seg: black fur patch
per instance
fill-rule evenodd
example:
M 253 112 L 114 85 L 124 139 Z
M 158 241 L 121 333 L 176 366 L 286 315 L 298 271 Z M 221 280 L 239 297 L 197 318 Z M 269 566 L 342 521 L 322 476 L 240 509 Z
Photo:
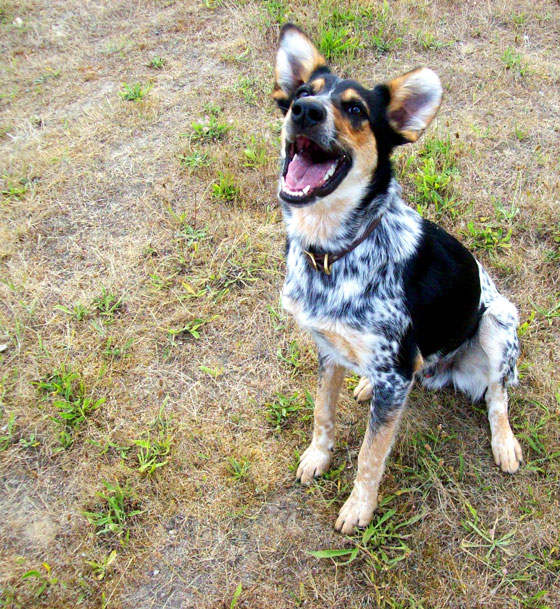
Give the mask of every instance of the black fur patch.
M 481 292 L 478 266 L 472 254 L 453 237 L 432 222 L 423 220 L 423 237 L 417 251 L 417 255 L 410 260 L 404 270 L 404 286 L 407 306 L 411 316 L 415 340 L 424 358 L 436 352 L 444 354 L 454 350 L 475 334 L 482 312 L 479 305 Z

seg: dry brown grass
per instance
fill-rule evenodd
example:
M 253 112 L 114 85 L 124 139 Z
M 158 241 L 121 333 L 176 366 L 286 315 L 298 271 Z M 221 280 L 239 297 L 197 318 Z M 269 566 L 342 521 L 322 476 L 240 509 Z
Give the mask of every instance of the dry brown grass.
M 304 408 L 276 431 L 264 414 L 278 392 L 288 397 L 314 388 L 315 357 L 310 342 L 288 319 L 276 314 L 283 271 L 283 230 L 275 199 L 278 115 L 269 96 L 275 43 L 285 3 L 232 0 L 79 3 L 1 0 L 0 5 L 0 149 L 1 153 L 0 296 L 1 391 L 0 600 L 1 607 L 229 608 L 237 586 L 243 584 L 236 607 L 539 608 L 560 606 L 558 317 L 560 247 L 558 155 L 560 120 L 559 6 L 552 0 L 457 3 L 396 1 L 386 11 L 384 37 L 393 48 L 380 55 L 372 44 L 334 62 L 338 69 L 370 84 L 426 63 L 438 71 L 447 94 L 432 134 L 444 140 L 450 134 L 458 170 L 452 189 L 461 204 L 455 216 L 445 211 L 436 219 L 474 248 L 468 225 L 512 229 L 511 247 L 475 250 L 529 323 L 523 336 L 522 383 L 511 395 L 512 418 L 527 460 L 518 476 L 504 476 L 493 466 L 484 411 L 453 394 L 415 391 L 382 485 L 396 524 L 423 513 L 417 524 L 401 529 L 410 553 L 398 564 L 379 563 L 380 549 L 372 547 L 348 567 L 310 557 L 308 550 L 350 547 L 355 543 L 333 533 L 332 525 L 351 482 L 366 415 L 344 392 L 334 474 L 307 490 L 295 484 L 292 468 L 311 433 Z M 74 433 L 73 446 L 61 451 L 53 398 L 36 387 L 63 364 L 81 375 L 88 395 L 107 400 Z M 82 512 L 102 509 L 103 480 L 129 488 L 125 509 L 143 510 L 130 520 L 130 537 L 98 536 Z M 160 411 L 167 420 L 171 449 L 167 463 L 150 475 L 139 473 L 135 440 L 143 438 Z M 333 1 L 290 3 L 290 17 L 318 37 L 333 9 L 351 5 Z M 220 141 L 194 142 L 191 123 L 206 121 L 212 112 L 231 128 Z M 420 145 L 400 152 L 397 163 L 406 194 L 412 199 Z M 373 7 L 372 21 L 347 25 L 362 40 L 381 23 L 382 4 L 365 1 L 352 5 L 354 12 Z M 240 192 L 231 202 L 212 195 L 219 171 L 231 174 Z M 92 305 L 105 289 L 123 300 L 113 313 L 106 316 Z M 123 83 L 153 85 L 141 101 L 124 101 L 119 95 Z M 244 165 L 252 136 L 265 155 L 256 169 Z M 208 153 L 209 166 L 187 169 L 178 157 Z M 511 532 L 508 544 L 491 550 L 467 521 L 495 540 Z M 205 319 L 199 337 L 168 332 Z M 498 212 L 493 198 L 520 210 L 511 220 Z M 83 320 L 64 312 L 80 302 L 88 312 Z M 294 367 L 276 355 L 298 348 Z M 163 69 L 147 67 L 155 55 L 164 59 Z M 117 551 L 103 572 L 86 561 L 101 563 Z

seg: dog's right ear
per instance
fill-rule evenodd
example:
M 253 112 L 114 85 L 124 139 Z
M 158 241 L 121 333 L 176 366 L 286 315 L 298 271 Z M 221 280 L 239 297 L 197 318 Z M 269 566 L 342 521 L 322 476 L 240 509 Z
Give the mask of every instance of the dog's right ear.
M 302 84 L 306 82 L 315 70 L 326 65 L 326 61 L 305 33 L 296 26 L 288 23 L 284 25 L 281 31 L 275 69 L 275 81 L 273 95 L 284 115 L 288 110 L 295 92 Z

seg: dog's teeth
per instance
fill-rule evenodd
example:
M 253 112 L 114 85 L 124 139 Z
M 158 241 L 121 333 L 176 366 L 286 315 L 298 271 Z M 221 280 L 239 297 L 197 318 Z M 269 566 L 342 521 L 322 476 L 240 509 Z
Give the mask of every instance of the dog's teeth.
M 328 181 L 332 176 L 334 173 L 336 167 L 334 166 L 336 165 L 332 165 L 331 167 L 324 176 L 323 181 L 324 182 Z
M 303 194 L 307 194 L 309 193 L 311 189 L 310 185 L 308 185 L 302 190 Z

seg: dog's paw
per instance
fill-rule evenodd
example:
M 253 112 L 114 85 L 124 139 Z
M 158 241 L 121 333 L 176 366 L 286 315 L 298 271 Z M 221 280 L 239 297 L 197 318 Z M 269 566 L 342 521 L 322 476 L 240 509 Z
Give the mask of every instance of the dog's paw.
M 365 527 L 371 522 L 375 508 L 377 507 L 377 494 L 367 494 L 358 492 L 354 486 L 353 491 L 341 509 L 337 520 L 335 526 L 336 531 L 349 535 L 353 533 L 356 528 Z
M 366 377 L 362 377 L 354 390 L 353 395 L 356 400 L 360 402 L 366 401 L 372 398 L 373 392 L 373 388 L 369 381 Z
M 504 472 L 513 474 L 518 471 L 522 458 L 522 450 L 520 444 L 509 428 L 507 432 L 501 433 L 492 438 L 492 450 L 495 462 Z
M 332 452 L 327 449 L 323 449 L 318 447 L 312 443 L 304 452 L 301 456 L 296 476 L 296 479 L 300 481 L 302 485 L 307 486 L 311 484 L 314 478 L 328 472 L 332 458 Z

